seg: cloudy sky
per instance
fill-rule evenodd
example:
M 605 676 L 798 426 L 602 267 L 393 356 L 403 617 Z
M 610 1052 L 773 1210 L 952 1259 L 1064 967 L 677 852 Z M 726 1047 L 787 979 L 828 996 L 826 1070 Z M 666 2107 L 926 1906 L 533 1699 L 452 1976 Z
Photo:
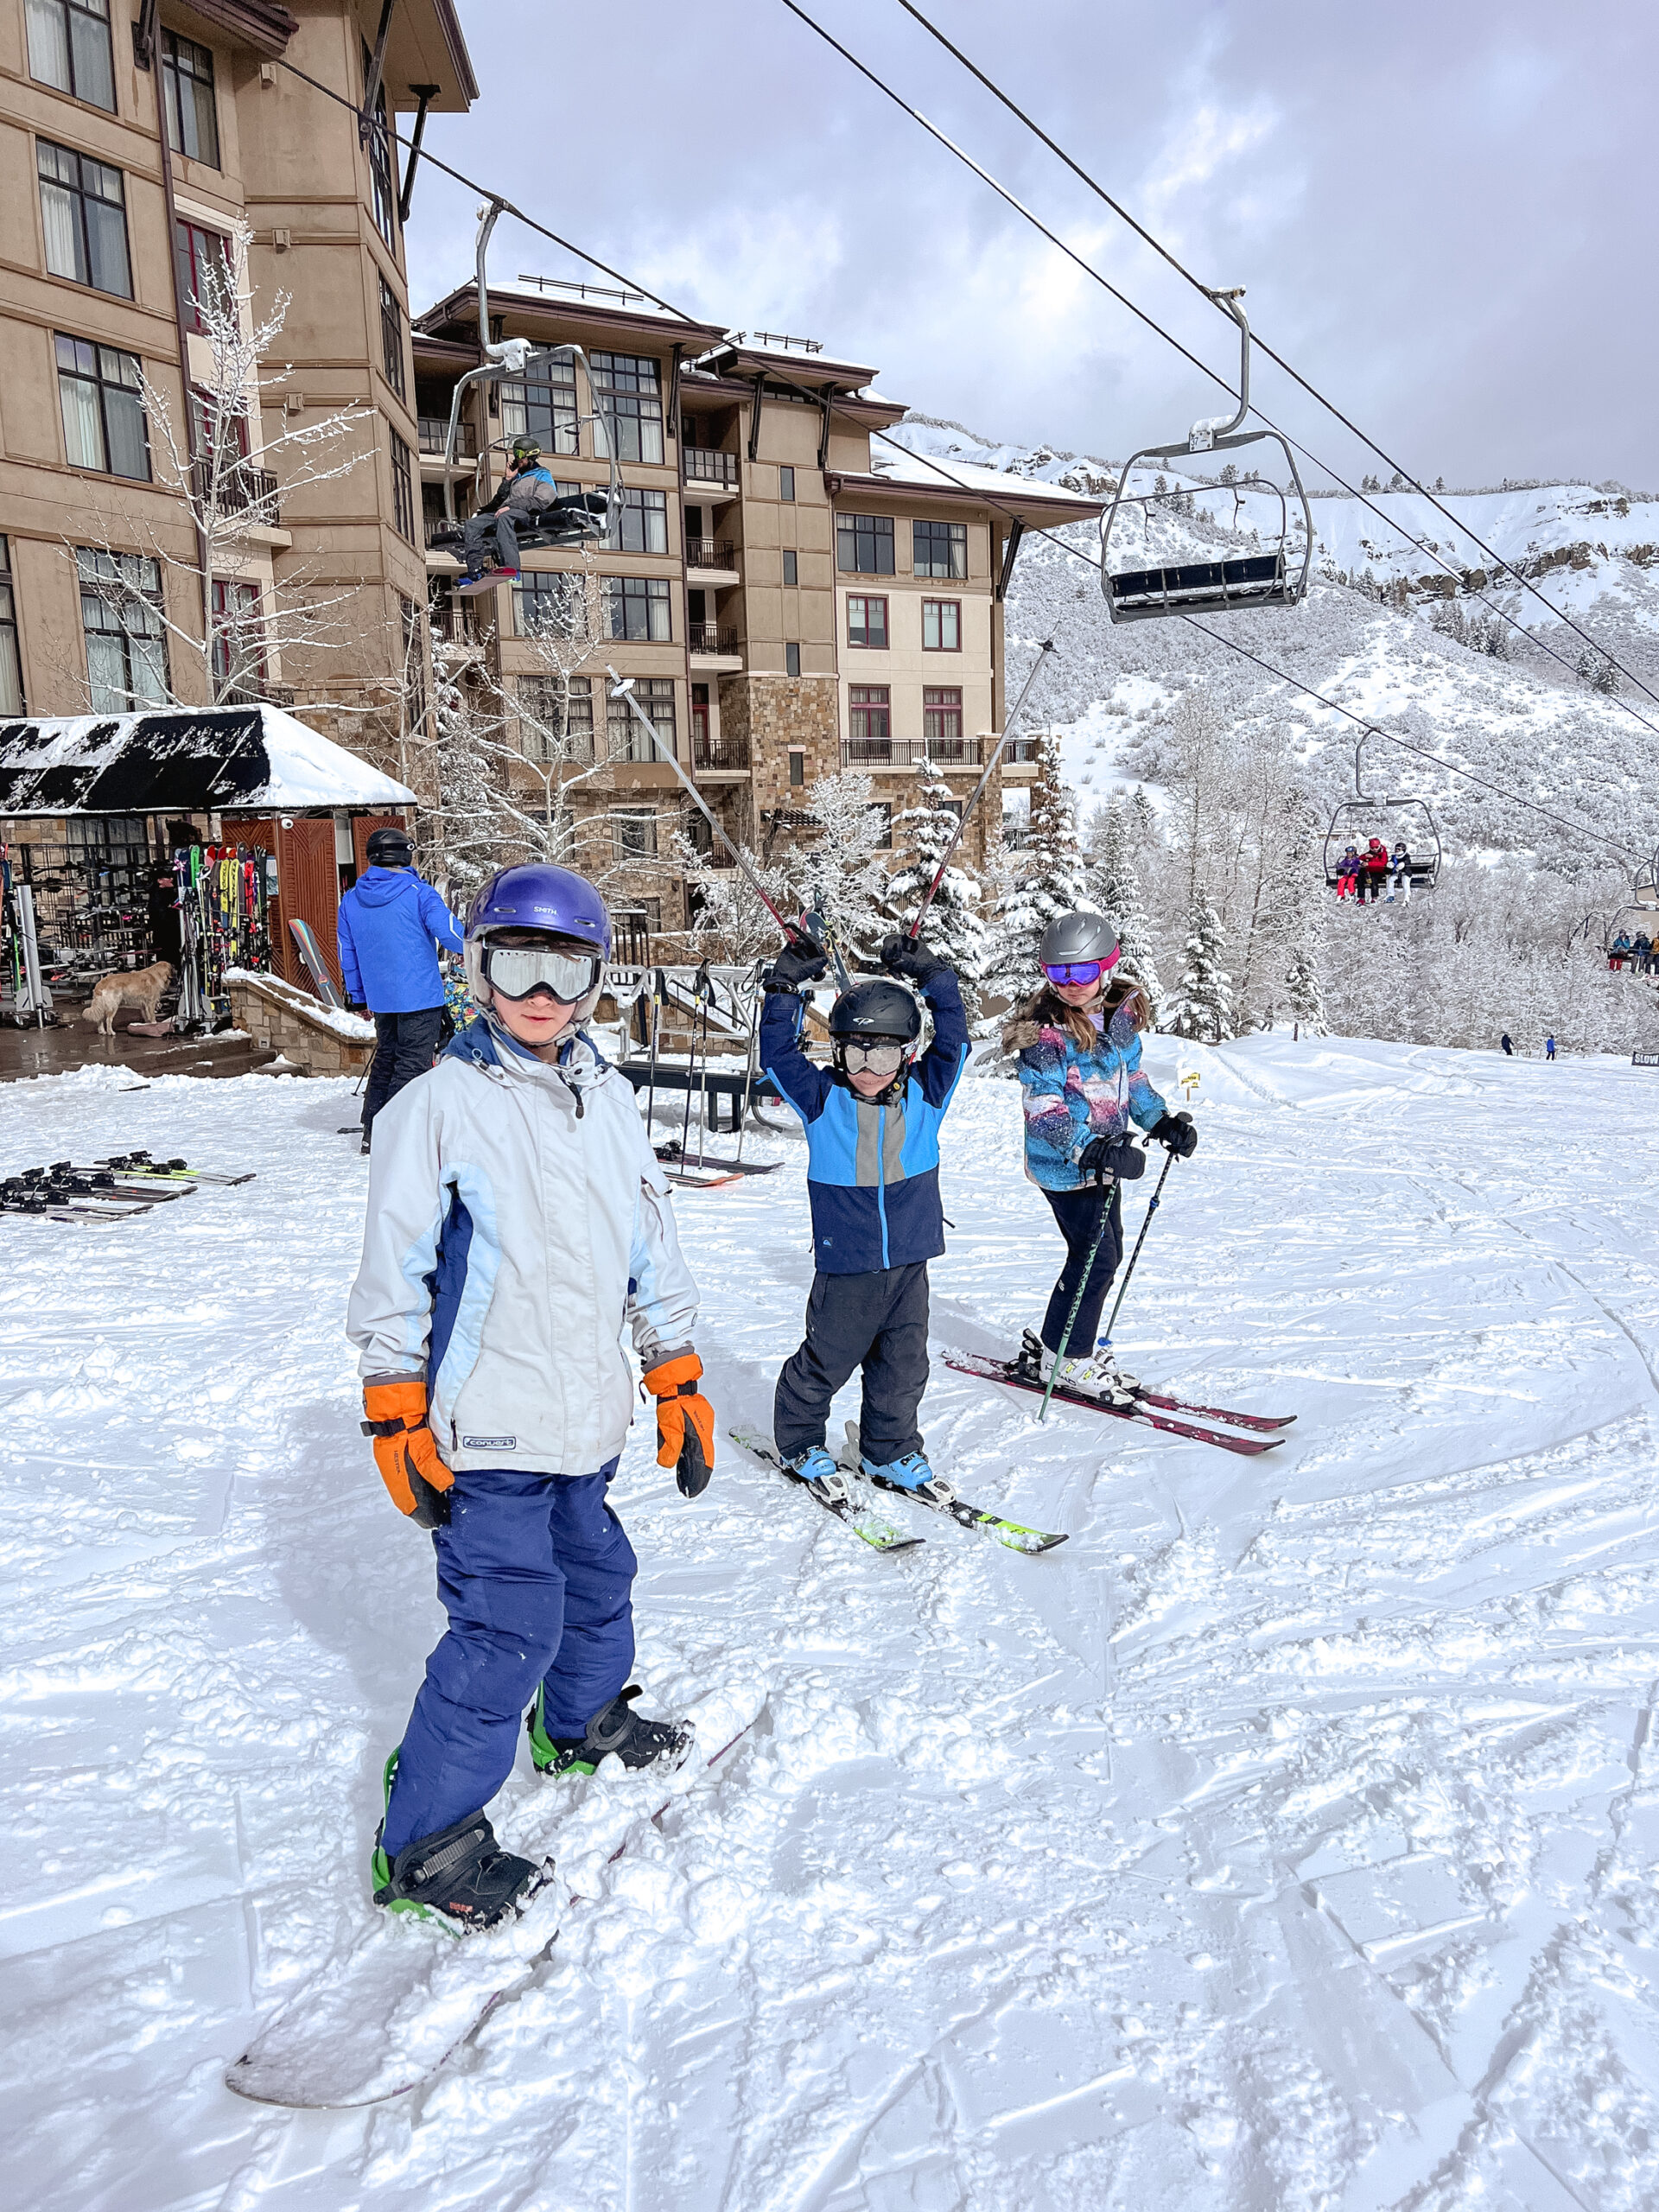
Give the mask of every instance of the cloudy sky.
M 1274 346 L 1415 472 L 1456 486 L 1562 474 L 1659 486 L 1659 417 L 1653 405 L 1659 13 L 1648 0 L 918 0 L 928 15 L 1208 283 L 1245 283 L 1251 318 Z M 883 391 L 986 434 L 1118 457 L 1215 410 L 1214 390 L 773 0 L 460 0 L 482 93 L 470 117 L 433 119 L 430 148 L 587 249 L 702 318 L 823 339 L 835 353 L 875 365 Z M 803 5 L 1205 361 L 1236 374 L 1236 353 L 1218 318 L 891 0 L 803 0 Z M 471 271 L 474 198 L 429 170 L 410 227 L 411 290 L 420 304 Z M 1268 363 L 1255 376 L 1262 404 L 1344 472 L 1376 465 Z M 491 261 L 498 277 L 585 273 L 556 249 L 504 219 Z

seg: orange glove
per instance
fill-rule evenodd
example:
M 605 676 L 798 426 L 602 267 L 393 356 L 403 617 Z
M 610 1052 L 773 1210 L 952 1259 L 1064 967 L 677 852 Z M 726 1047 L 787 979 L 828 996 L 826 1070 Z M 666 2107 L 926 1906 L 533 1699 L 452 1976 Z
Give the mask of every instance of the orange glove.
M 644 1384 L 658 1399 L 658 1465 L 675 1467 L 678 1489 L 688 1499 L 700 1495 L 709 1481 L 715 1460 L 713 1408 L 697 1387 L 703 1370 L 696 1352 L 689 1351 L 661 1363 L 644 1375 Z
M 421 1528 L 430 1529 L 449 1522 L 454 1473 L 440 1459 L 435 1440 L 428 1424 L 428 1398 L 426 1382 L 413 1377 L 365 1382 L 363 1433 L 372 1437 L 375 1461 L 393 1502 Z

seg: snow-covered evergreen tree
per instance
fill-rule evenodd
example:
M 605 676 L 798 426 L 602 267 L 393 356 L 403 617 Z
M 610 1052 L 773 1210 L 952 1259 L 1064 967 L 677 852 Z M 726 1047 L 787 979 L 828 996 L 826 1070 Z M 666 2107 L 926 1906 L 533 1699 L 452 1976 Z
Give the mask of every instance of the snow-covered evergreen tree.
M 1177 997 L 1167 1024 L 1178 1036 L 1210 1044 L 1218 1044 L 1233 1034 L 1232 979 L 1224 965 L 1225 953 L 1221 920 L 1206 891 L 1200 887 L 1194 895 L 1185 948 L 1185 962 Z
M 1039 946 L 1046 925 L 1058 915 L 1090 904 L 1077 834 L 1072 797 L 1063 779 L 1060 742 L 1052 732 L 1036 740 L 1037 777 L 1031 788 L 1029 826 L 1012 859 L 1013 866 L 992 924 L 990 949 L 981 992 L 982 1002 L 1003 1007 L 1027 996 L 1039 981 Z M 981 1024 L 986 1033 L 1000 1026 L 1000 1011 Z
M 1120 791 L 1096 813 L 1090 824 L 1084 895 L 1110 921 L 1119 938 L 1123 962 L 1144 986 L 1156 1018 L 1161 989 L 1154 957 L 1152 921 L 1143 899 L 1134 853 L 1147 835 L 1147 822 L 1156 823 L 1142 791 L 1137 790 L 1133 799 Z
M 884 915 L 899 931 L 908 930 L 958 828 L 959 805 L 938 769 L 925 760 L 918 765 L 912 804 L 893 818 L 894 842 L 909 849 L 887 882 L 882 904 Z M 982 910 L 983 893 L 977 877 L 956 857 L 947 868 L 923 922 L 923 935 L 929 946 L 956 969 L 963 987 L 964 1000 L 972 1018 L 977 986 L 984 972 L 990 944 Z

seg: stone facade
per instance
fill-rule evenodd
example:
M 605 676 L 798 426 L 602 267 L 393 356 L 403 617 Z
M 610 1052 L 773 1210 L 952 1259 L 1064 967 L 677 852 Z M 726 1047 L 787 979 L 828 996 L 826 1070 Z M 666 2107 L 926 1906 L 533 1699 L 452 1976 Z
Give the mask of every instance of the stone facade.
M 372 1025 L 340 1014 L 327 1014 L 313 1000 L 276 977 L 242 972 L 227 976 L 226 983 L 236 1027 L 251 1035 L 258 1047 L 275 1050 L 307 1076 L 357 1075 L 367 1067 L 376 1044 Z
M 755 818 L 752 833 L 765 848 L 779 816 L 786 817 L 805 806 L 810 788 L 819 779 L 840 772 L 840 742 L 837 716 L 838 681 L 833 675 L 793 677 L 774 674 L 747 674 L 727 678 L 721 690 L 721 723 L 728 734 L 741 733 L 750 759 L 752 804 Z M 791 755 L 800 763 L 801 783 L 791 781 Z

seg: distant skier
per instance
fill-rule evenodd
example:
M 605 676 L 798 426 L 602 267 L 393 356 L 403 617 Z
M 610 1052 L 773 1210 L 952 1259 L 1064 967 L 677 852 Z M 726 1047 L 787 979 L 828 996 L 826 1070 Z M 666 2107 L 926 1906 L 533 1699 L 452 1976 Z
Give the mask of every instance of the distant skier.
M 689 1498 L 705 1489 L 714 1461 L 713 1420 L 691 1339 L 697 1293 L 678 1247 L 666 1186 L 628 1090 L 580 1028 L 598 999 L 611 940 L 610 918 L 593 887 L 563 868 L 528 863 L 498 872 L 474 899 L 465 933 L 469 982 L 481 1014 L 385 1110 L 373 1156 L 363 1256 L 347 1309 L 376 1461 L 394 1503 L 432 1535 L 448 1629 L 431 1655 L 404 1738 L 386 1764 L 386 1805 L 372 1859 L 375 1902 L 393 1910 L 438 1915 L 460 1929 L 493 1925 L 540 1885 L 542 1869 L 499 1847 L 485 1808 L 509 1775 L 522 1726 L 538 1774 L 588 1773 L 613 1753 L 628 1768 L 682 1764 L 691 1730 L 632 1711 L 633 1552 L 606 1494 L 632 1416 L 633 1377 L 618 1338 L 626 1322 L 658 1408 L 658 1458 Z
M 780 1460 L 829 1497 L 842 1482 L 825 1441 L 831 1399 L 857 1369 L 863 1371 L 859 1440 L 864 1471 L 908 1490 L 932 1481 L 917 1414 L 928 1379 L 928 1262 L 945 1249 L 938 1180 L 938 1128 L 970 1055 L 969 1033 L 956 974 L 920 942 L 892 935 L 884 941 L 880 957 L 890 976 L 856 982 L 839 995 L 830 1015 L 834 1066 L 828 1073 L 809 1061 L 799 1042 L 804 1011 L 798 988 L 825 972 L 827 957 L 808 941 L 793 941 L 766 971 L 760 1039 L 760 1064 L 804 1123 L 809 1151 L 807 1173 L 817 1270 L 807 1306 L 804 1339 L 780 1371 L 774 1398 L 774 1439 Z M 918 1060 L 921 1012 L 908 982 L 926 999 L 933 1016 L 934 1038 Z
M 1500 1042 L 1501 1049 L 1506 1057 L 1512 1056 L 1513 1052 L 1512 1040 L 1506 1032 L 1500 1036 Z
M 463 950 L 462 931 L 438 893 L 414 871 L 410 840 L 402 829 L 385 826 L 372 832 L 365 846 L 369 867 L 340 901 L 337 925 L 338 950 L 347 1001 L 370 1008 L 378 1039 L 367 1079 L 362 1116 L 362 1151 L 368 1152 L 374 1120 L 389 1099 L 431 1065 L 441 1031 L 445 993 L 436 956 L 440 947 L 458 954 Z
M 1556 1041 L 1553 1034 L 1546 1037 L 1544 1046 L 1546 1060 L 1552 1062 L 1556 1058 Z
M 1122 1404 L 1132 1399 L 1138 1380 L 1122 1372 L 1109 1346 L 1095 1344 L 1104 1300 L 1122 1256 L 1121 1180 L 1140 1177 L 1145 1160 L 1128 1134 L 1130 1119 L 1180 1158 L 1190 1157 L 1198 1135 L 1188 1113 L 1171 1114 L 1141 1069 L 1140 1031 L 1151 1019 L 1143 992 L 1128 974 L 1109 981 L 1121 957 L 1117 937 L 1102 916 L 1075 911 L 1049 924 L 1039 953 L 1046 982 L 1003 1032 L 1004 1051 L 1017 1054 L 1024 1115 L 1026 1173 L 1043 1191 L 1066 1243 L 1067 1259 L 1050 1298 L 1039 1336 L 1027 1331 L 1022 1358 L 1045 1382 L 1053 1371 L 1064 1387 Z M 1107 1220 L 1062 1358 L 1062 1336 L 1103 1214 Z

